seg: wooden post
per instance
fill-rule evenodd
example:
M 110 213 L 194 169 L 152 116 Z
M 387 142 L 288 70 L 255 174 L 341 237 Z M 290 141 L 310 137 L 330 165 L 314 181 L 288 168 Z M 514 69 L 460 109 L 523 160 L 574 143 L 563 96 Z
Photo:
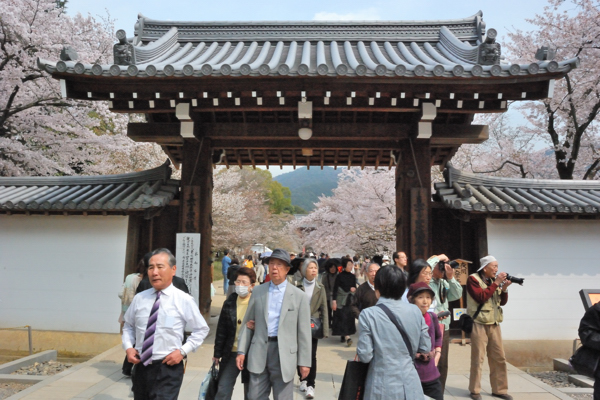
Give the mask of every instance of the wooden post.
M 396 212 L 397 250 L 406 252 L 409 262 L 418 258 L 427 259 L 430 255 L 431 242 L 430 237 L 431 205 L 431 175 L 430 171 L 431 165 L 430 145 L 429 140 L 421 140 L 409 139 L 402 142 L 397 153 L 396 182 Z
M 211 215 L 212 209 L 212 192 L 213 188 L 212 171 L 212 164 L 210 139 L 206 138 L 198 139 L 185 139 L 183 150 L 182 177 L 182 196 L 180 206 L 180 233 L 201 233 L 200 256 L 200 274 L 199 305 L 200 310 L 205 319 L 209 322 L 211 299 L 210 295 L 211 277 L 210 263 L 211 243 L 212 219 Z

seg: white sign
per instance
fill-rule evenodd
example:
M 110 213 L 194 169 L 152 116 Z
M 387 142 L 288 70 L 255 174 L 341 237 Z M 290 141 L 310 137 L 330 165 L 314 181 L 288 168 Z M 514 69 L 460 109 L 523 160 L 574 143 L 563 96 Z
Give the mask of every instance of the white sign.
M 460 316 L 467 313 L 467 309 L 465 308 L 454 308 L 453 311 L 453 319 L 454 321 L 458 321 L 460 318 Z
M 178 233 L 176 240 L 176 261 L 177 263 L 176 276 L 183 278 L 197 304 L 199 303 L 200 248 L 200 241 L 201 235 L 198 233 Z

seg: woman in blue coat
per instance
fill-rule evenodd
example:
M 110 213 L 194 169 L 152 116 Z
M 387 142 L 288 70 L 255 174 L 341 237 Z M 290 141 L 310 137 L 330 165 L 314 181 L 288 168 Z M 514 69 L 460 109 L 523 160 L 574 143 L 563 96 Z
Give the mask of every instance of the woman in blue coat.
M 384 311 L 378 305 L 363 310 L 359 317 L 359 339 L 357 347 L 357 352 L 360 362 L 370 363 L 365 386 L 365 400 L 380 400 L 423 399 L 424 395 L 419 376 L 413 364 L 413 354 L 410 354 L 400 332 Z M 400 300 L 406 288 L 406 281 L 403 272 L 396 266 L 385 266 L 378 271 L 374 283 L 376 293 L 379 298 L 378 303 L 387 306 L 405 331 L 414 353 L 429 353 L 431 349 L 431 341 L 425 321 L 420 310 L 415 305 L 406 303 Z

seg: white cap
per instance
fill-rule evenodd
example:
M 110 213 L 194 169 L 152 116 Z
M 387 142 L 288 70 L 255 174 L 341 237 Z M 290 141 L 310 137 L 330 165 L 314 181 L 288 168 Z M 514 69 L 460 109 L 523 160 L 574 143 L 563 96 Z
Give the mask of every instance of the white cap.
M 494 256 L 489 255 L 480 259 L 480 267 L 477 271 L 479 272 L 480 271 L 487 265 L 492 262 L 493 262 L 497 261 Z
M 384 255 L 382 259 L 384 261 L 388 261 L 390 260 L 389 256 L 385 255 Z

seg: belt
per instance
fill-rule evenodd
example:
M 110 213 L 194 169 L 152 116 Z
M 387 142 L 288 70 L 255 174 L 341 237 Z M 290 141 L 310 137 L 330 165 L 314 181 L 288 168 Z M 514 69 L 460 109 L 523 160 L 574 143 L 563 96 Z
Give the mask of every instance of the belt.
M 276 342 L 278 341 L 278 337 L 276 336 L 269 336 L 268 339 L 268 341 L 272 342 Z

